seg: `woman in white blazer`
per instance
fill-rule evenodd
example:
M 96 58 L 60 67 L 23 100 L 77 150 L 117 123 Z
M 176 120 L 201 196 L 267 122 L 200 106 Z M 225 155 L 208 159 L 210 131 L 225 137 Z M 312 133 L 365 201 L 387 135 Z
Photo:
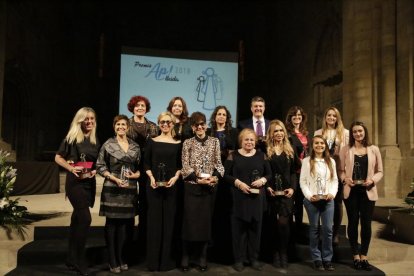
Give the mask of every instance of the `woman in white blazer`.
M 312 139 L 312 148 L 311 155 L 303 159 L 302 164 L 300 178 L 300 186 L 304 196 L 304 204 L 309 220 L 309 239 L 311 255 L 316 270 L 327 270 L 331 271 L 335 269 L 331 261 L 333 256 L 332 236 L 333 230 L 334 203 L 333 201 L 338 189 L 338 181 L 335 162 L 330 156 L 327 142 L 322 136 L 318 135 Z M 320 235 L 321 235 L 322 245 L 321 250 L 318 248 Z M 321 233 L 319 233 L 319 222 L 321 219 Z
M 371 238 L 371 223 L 375 202 L 378 198 L 377 188 L 376 186 L 383 176 L 383 172 L 381 155 L 378 147 L 371 144 L 369 140 L 368 131 L 365 125 L 361 122 L 352 122 L 350 129 L 351 133 L 349 145 L 341 149 L 340 154 L 340 178 L 344 186 L 344 200 L 348 217 L 348 223 L 347 232 L 353 256 L 354 268 L 360 270 L 372 270 L 368 260 L 367 255 Z M 359 221 L 361 221 L 361 247 L 358 246 L 358 229 Z

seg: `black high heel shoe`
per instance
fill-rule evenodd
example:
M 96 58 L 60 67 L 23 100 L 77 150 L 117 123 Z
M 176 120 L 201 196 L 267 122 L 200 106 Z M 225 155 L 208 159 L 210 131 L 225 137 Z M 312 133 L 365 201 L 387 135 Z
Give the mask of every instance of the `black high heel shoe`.
M 354 269 L 359 270 L 363 269 L 362 268 L 361 264 L 361 260 L 359 259 L 354 259 L 353 261 L 353 265 Z
M 371 265 L 369 264 L 368 260 L 362 260 L 360 261 L 361 265 L 361 268 L 362 270 L 371 271 L 372 269 Z

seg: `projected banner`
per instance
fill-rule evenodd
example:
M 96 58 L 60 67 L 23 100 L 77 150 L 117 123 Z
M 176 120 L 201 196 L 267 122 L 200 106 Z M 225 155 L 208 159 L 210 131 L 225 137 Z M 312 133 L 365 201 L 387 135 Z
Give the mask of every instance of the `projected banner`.
M 119 110 L 121 114 L 131 115 L 127 108 L 127 104 L 130 98 L 135 95 L 142 95 L 148 98 L 151 104 L 151 111 L 145 116 L 150 120 L 155 122 L 159 113 L 165 111 L 171 98 L 181 96 L 186 102 L 190 114 L 195 111 L 203 112 L 208 119 L 216 106 L 225 105 L 231 113 L 235 125 L 237 108 L 237 81 L 238 72 L 237 53 L 221 53 L 177 52 L 130 48 L 124 48 L 121 58 L 120 95 Z

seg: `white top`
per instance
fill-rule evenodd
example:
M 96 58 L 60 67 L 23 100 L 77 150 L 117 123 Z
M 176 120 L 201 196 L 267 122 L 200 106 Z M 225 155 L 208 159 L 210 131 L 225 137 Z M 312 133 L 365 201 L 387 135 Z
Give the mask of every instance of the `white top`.
M 332 178 L 330 172 L 329 168 L 324 160 L 324 159 L 315 158 L 315 162 L 316 160 L 314 175 L 311 175 L 310 168 L 310 157 L 308 156 L 302 160 L 302 164 L 300 176 L 300 186 L 305 198 L 309 199 L 314 195 L 318 193 L 317 181 L 319 177 L 323 187 L 325 188 L 323 194 L 330 194 L 335 196 L 338 190 L 338 180 L 336 170 L 336 164 L 333 158 L 331 158 L 333 169 L 334 174 Z

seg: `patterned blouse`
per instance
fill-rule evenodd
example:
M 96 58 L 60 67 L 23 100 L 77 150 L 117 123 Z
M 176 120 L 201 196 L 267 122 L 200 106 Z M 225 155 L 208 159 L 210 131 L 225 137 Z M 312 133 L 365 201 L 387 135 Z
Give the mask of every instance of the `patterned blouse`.
M 201 173 L 208 173 L 212 175 L 215 171 L 222 177 L 224 174 L 224 166 L 222 165 L 220 153 L 220 143 L 217 138 L 205 135 L 205 138 L 201 139 L 196 136 L 186 140 L 183 145 L 182 156 L 182 175 L 184 179 L 185 179 L 191 175 L 197 175 Z M 190 177 L 187 181 L 193 184 L 196 184 L 195 179 L 196 178 Z

